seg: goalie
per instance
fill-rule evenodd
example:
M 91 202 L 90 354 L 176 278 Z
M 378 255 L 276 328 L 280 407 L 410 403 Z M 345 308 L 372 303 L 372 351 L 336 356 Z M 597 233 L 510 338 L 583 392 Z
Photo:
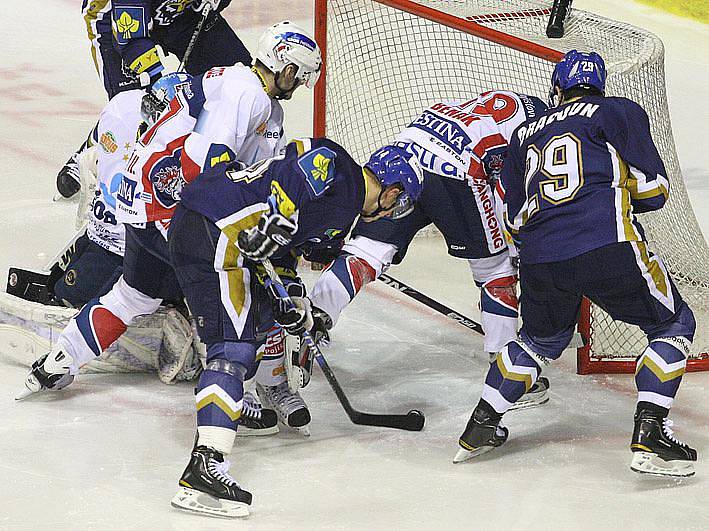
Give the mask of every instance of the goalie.
M 116 195 L 126 160 L 133 150 L 137 131 L 147 123 L 153 122 L 179 89 L 189 82 L 191 75 L 176 73 L 161 78 L 147 96 L 144 90 L 130 90 L 116 95 L 103 109 L 97 126 L 99 143 L 83 153 L 80 160 L 82 186 L 76 221 L 77 232 L 66 247 L 50 263 L 49 272 L 37 272 L 11 267 L 8 277 L 7 293 L 0 294 L 0 341 L 4 354 L 23 364 L 29 364 L 49 347 L 79 308 L 92 298 L 104 294 L 121 273 L 125 243 L 125 229 L 116 219 Z M 200 369 L 199 355 L 193 349 L 192 332 L 180 294 L 176 294 L 154 317 L 143 318 L 129 328 L 128 336 L 81 370 L 88 372 L 136 372 L 157 371 L 163 382 L 193 379 Z

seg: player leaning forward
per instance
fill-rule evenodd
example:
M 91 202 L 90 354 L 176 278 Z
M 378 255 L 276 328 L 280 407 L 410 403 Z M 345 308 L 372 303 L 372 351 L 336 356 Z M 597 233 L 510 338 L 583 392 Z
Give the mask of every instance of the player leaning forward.
M 187 510 L 223 516 L 247 515 L 252 496 L 227 475 L 228 465 L 223 459 L 233 445 L 244 378 L 252 374 L 261 331 L 268 330 L 276 319 L 289 334 L 297 335 L 313 325 L 312 309 L 303 285 L 295 271 L 297 255 L 301 250 L 312 250 L 315 241 L 327 246 L 345 237 L 358 215 L 374 220 L 386 216 L 398 217 L 409 213 L 421 192 L 423 173 L 413 157 L 400 147 L 388 146 L 377 150 L 362 169 L 342 147 L 327 139 L 306 139 L 290 142 L 284 155 L 243 170 L 232 164 L 206 171 L 184 190 L 182 201 L 172 221 L 169 236 L 170 250 L 177 275 L 190 307 L 198 322 L 200 338 L 208 345 L 207 366 L 196 389 L 198 436 L 189 463 L 180 481 L 181 489 L 173 499 L 173 505 Z M 294 310 L 270 288 L 260 261 L 270 258 L 281 274 L 286 289 L 296 306 Z
M 271 157 L 283 150 L 283 111 L 278 99 L 288 99 L 300 85 L 312 86 L 319 76 L 321 61 L 320 51 L 316 43 L 295 25 L 285 22 L 269 28 L 260 39 L 258 59 L 252 68 L 241 65 L 215 68 L 189 82 L 170 103 L 169 107 L 141 138 L 127 164 L 117 197 L 117 218 L 126 224 L 123 274 L 107 294 L 89 301 L 63 331 L 51 352 L 35 362 L 26 382 L 27 390 L 58 389 L 70 384 L 79 367 L 98 356 L 123 334 L 136 317 L 156 312 L 163 299 L 181 298 L 181 291 L 170 262 L 166 237 L 170 219 L 179 200 L 183 186 L 194 179 L 203 169 L 236 160 L 250 163 Z
M 543 365 L 559 357 L 571 338 L 582 297 L 586 296 L 617 320 L 637 325 L 646 333 L 649 344 L 638 358 L 635 378 L 638 394 L 631 448 L 633 455 L 630 468 L 636 472 L 675 476 L 693 475 L 697 452 L 674 437 L 667 417 L 681 380 L 696 326 L 692 311 L 682 299 L 660 258 L 650 251 L 635 213 L 657 210 L 665 204 L 670 190 L 665 168 L 651 137 L 648 116 L 640 106 L 626 98 L 604 97 L 606 73 L 603 60 L 597 53 L 580 53 L 572 49 L 556 67 L 552 79 L 552 109 L 516 130 L 501 174 L 506 221 L 520 245 L 521 315 L 523 323 L 518 339 L 508 343 L 489 370 L 481 398 L 461 436 L 458 462 L 505 443 L 509 431 L 500 424 L 501 417 L 538 378 Z

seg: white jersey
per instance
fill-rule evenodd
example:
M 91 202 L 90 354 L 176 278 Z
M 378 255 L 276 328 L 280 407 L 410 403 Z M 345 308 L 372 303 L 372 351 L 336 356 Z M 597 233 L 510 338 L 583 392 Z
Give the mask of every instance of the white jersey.
M 126 175 L 120 185 L 118 196 L 118 221 L 134 224 L 155 221 L 165 222 L 171 218 L 184 185 L 190 182 L 205 168 L 224 162 L 239 160 L 248 164 L 276 155 L 284 146 L 282 126 L 283 114 L 281 104 L 267 96 L 261 79 L 251 68 L 241 65 L 213 68 L 179 92 L 157 121 L 141 138 L 126 168 Z
M 123 170 L 135 146 L 137 129 L 142 121 L 140 110 L 142 97 L 146 94 L 141 90 L 133 90 L 116 94 L 102 110 L 97 128 L 98 134 L 97 159 L 97 179 L 95 195 L 90 208 L 87 230 L 88 239 L 112 253 L 123 256 L 125 247 L 125 230 L 122 223 L 117 223 L 116 212 L 116 195 L 123 177 Z
M 414 119 L 412 123 L 396 137 L 397 142 L 409 144 L 407 149 L 413 153 L 428 172 L 460 180 L 480 178 L 490 179 L 490 171 L 499 171 L 503 156 L 495 157 L 505 151 L 512 134 L 518 126 L 541 111 L 544 106 L 539 99 L 507 91 L 489 91 L 467 101 L 447 101 L 434 104 Z

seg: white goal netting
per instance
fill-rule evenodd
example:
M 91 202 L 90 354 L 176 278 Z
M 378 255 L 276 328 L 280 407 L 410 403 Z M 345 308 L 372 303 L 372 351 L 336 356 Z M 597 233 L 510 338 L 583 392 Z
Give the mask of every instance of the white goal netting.
M 693 213 L 677 160 L 667 104 L 664 77 L 664 49 L 660 39 L 645 30 L 574 8 L 567 21 L 565 37 L 549 40 L 544 34 L 552 1 L 524 0 L 421 0 L 415 4 L 406 1 L 342 0 L 318 0 L 320 15 L 326 11 L 326 66 L 324 107 L 325 134 L 346 146 L 357 160 L 364 161 L 373 149 L 390 141 L 410 120 L 436 99 L 464 99 L 488 89 L 507 89 L 534 95 L 546 100 L 554 57 L 571 49 L 594 50 L 603 55 L 609 71 L 607 94 L 629 97 L 642 105 L 649 114 L 653 136 L 666 164 L 672 187 L 670 200 L 664 209 L 640 216 L 652 248 L 663 258 L 686 300 L 696 313 L 699 326 L 693 355 L 709 352 L 709 334 L 704 324 L 708 308 L 709 278 L 705 265 L 709 262 L 709 249 Z M 633 359 L 646 345 L 640 329 L 615 322 L 595 306 L 591 311 L 591 357 L 602 359 Z M 474 24 L 506 34 L 509 42 L 501 44 L 480 37 Z M 419 11 L 415 15 L 403 9 Z

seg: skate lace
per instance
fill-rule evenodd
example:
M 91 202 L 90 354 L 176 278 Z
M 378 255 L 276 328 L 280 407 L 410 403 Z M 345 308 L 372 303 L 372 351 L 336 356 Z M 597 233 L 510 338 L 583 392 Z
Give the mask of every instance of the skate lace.
M 666 437 L 676 444 L 684 447 L 686 445 L 680 441 L 674 436 L 674 432 L 672 429 L 673 425 L 673 421 L 669 419 L 665 418 L 663 421 L 663 431 Z
M 291 393 L 287 382 L 282 383 L 271 387 L 266 387 L 266 391 L 269 397 L 269 399 L 281 409 L 286 411 L 289 413 L 294 410 L 304 407 L 304 403 L 301 397 L 296 393 Z
M 219 462 L 213 459 L 212 458 L 209 462 L 208 468 L 213 477 L 219 481 L 229 486 L 239 486 L 235 479 L 229 475 L 230 462 L 226 460 L 222 462 Z
M 246 392 L 243 397 L 242 410 L 242 415 L 257 420 L 261 418 L 262 412 L 262 406 L 256 399 L 251 392 Z

